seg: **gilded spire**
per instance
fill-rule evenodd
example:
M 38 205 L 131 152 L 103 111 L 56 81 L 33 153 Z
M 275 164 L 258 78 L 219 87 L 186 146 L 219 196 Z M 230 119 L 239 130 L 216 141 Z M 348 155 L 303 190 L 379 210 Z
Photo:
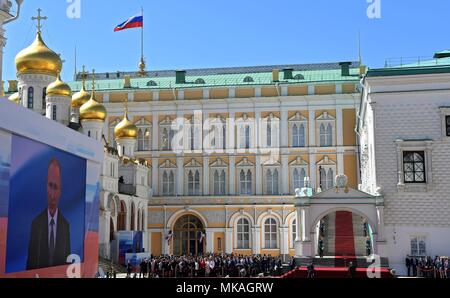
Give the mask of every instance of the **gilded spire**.
M 79 108 L 90 99 L 91 95 L 90 93 L 85 90 L 85 82 L 86 76 L 85 67 L 83 64 L 82 73 L 82 83 L 81 90 L 78 92 L 74 94 L 73 93 L 71 105 L 75 108 Z
M 136 139 L 138 134 L 138 129 L 134 123 L 129 120 L 128 115 L 128 101 L 129 100 L 125 99 L 124 104 L 124 116 L 121 122 L 117 124 L 114 130 L 115 138 L 118 139 Z
M 96 101 L 95 98 L 95 70 L 93 70 L 92 73 L 92 90 L 90 99 L 84 104 L 80 107 L 80 119 L 82 120 L 101 121 L 103 122 L 106 118 L 107 115 L 105 107 L 101 104 Z

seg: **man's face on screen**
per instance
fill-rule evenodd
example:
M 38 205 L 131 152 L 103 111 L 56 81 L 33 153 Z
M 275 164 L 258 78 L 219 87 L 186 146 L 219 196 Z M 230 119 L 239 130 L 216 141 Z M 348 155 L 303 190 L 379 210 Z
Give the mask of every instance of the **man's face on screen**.
M 48 171 L 47 184 L 48 206 L 51 211 L 55 211 L 58 206 L 59 201 L 61 193 L 61 175 L 59 166 L 56 162 L 52 162 L 49 167 Z

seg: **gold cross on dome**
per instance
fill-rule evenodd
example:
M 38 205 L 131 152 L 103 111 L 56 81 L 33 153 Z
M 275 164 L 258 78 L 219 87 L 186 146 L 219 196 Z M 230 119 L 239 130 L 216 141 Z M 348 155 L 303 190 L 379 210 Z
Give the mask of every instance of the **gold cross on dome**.
M 41 16 L 42 9 L 41 11 L 40 7 L 37 11 L 38 11 L 38 13 L 37 17 L 33 17 L 30 19 L 34 20 L 32 21 L 37 20 L 37 27 L 39 34 L 41 31 L 42 26 L 41 23 L 42 20 L 46 20 L 49 18 L 46 16 Z

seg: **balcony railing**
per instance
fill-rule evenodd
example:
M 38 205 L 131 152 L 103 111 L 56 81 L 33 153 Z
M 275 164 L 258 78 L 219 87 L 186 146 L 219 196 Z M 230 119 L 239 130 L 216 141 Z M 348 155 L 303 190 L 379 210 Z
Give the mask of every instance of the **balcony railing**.
M 119 192 L 120 194 L 131 195 L 136 195 L 136 186 L 129 184 L 119 183 Z

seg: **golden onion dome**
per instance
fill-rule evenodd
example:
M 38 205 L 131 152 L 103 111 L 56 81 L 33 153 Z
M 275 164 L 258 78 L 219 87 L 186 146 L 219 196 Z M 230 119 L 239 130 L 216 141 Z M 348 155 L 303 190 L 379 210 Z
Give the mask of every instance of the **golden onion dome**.
M 136 139 L 138 134 L 138 129 L 128 118 L 128 114 L 126 110 L 125 113 L 123 120 L 115 126 L 114 133 L 116 139 Z
M 83 83 L 81 90 L 78 92 L 74 93 L 72 97 L 71 106 L 74 108 L 79 108 L 89 100 L 91 95 L 90 94 L 90 93 L 85 90 L 84 84 Z
M 62 62 L 60 56 L 50 49 L 47 46 L 44 42 L 39 31 L 38 31 L 35 39 L 33 43 L 28 47 L 19 52 L 15 58 L 16 69 L 18 74 L 28 73 L 37 74 L 42 74 L 57 75 L 61 71 L 62 67 Z
M 107 115 L 106 108 L 101 104 L 95 100 L 94 96 L 94 92 L 92 92 L 90 99 L 80 107 L 80 120 L 105 121 Z
M 46 92 L 47 96 L 65 96 L 70 97 L 72 92 L 70 86 L 61 80 L 59 73 L 55 81 L 48 85 Z
M 12 101 L 18 104 L 20 103 L 20 97 L 18 92 L 15 92 L 17 93 L 12 93 L 14 94 L 10 95 L 8 99 L 11 101 Z

